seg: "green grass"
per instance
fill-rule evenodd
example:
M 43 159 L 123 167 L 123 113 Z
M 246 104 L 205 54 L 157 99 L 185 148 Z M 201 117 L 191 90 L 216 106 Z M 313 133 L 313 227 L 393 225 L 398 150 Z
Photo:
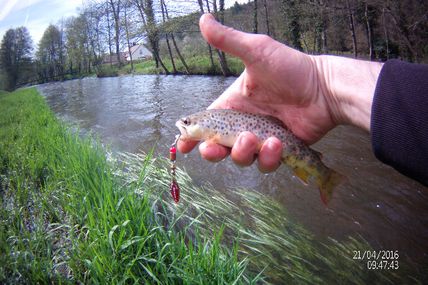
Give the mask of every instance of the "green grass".
M 194 56 L 185 58 L 186 64 L 188 65 L 190 74 L 195 75 L 222 75 L 221 71 L 217 56 L 214 56 L 214 69 L 212 69 L 210 61 L 208 56 Z M 156 68 L 153 60 L 147 60 L 140 63 L 134 64 L 134 73 L 139 74 L 160 74 L 165 72 L 161 67 L 160 68 Z M 227 58 L 228 66 L 232 75 L 239 75 L 243 71 L 244 67 L 243 63 L 237 58 L 228 56 Z M 183 65 L 179 59 L 175 58 L 175 63 L 177 71 L 182 74 L 187 73 Z M 169 71 L 169 72 L 173 72 L 172 64 L 169 58 L 163 57 L 163 62 Z M 125 74 L 130 72 L 130 64 L 122 68 L 123 73 Z
M 97 68 L 96 73 L 98 77 L 104 77 L 131 74 L 164 74 L 165 72 L 161 66 L 156 68 L 154 60 L 146 60 L 139 62 L 135 62 L 133 65 L 135 69 L 131 70 L 130 62 L 120 67 L 115 66 L 111 66 L 108 64 L 102 65 Z M 208 56 L 194 56 L 185 58 L 186 62 L 188 66 L 190 75 L 222 75 L 217 55 L 214 53 L 214 69 L 212 67 Z M 244 69 L 244 65 L 239 58 L 228 56 L 227 61 L 231 75 L 238 76 Z M 176 69 L 178 74 L 186 74 L 185 68 L 181 61 L 177 58 L 174 58 Z M 173 73 L 172 63 L 168 57 L 163 57 L 163 62 L 170 73 Z
M 251 278 L 245 270 L 247 261 L 238 258 L 236 245 L 229 249 L 221 245 L 221 230 L 209 238 L 197 237 L 193 243 L 188 243 L 186 226 L 179 231 L 156 216 L 162 215 L 163 200 L 150 198 L 163 191 L 163 186 L 145 184 L 145 172 L 141 171 L 138 184 L 124 182 L 122 178 L 114 174 L 115 166 L 107 160 L 106 152 L 92 139 L 82 139 L 71 133 L 57 121 L 35 89 L 27 89 L 0 96 L 0 171 L 1 175 L 0 242 L 0 283 L 99 283 L 104 284 L 135 283 L 190 284 L 225 284 L 251 282 Z M 135 193 L 135 187 L 143 188 L 142 194 Z
M 96 72 L 97 77 L 114 77 L 119 75 L 119 71 L 118 67 L 109 65 L 110 64 L 105 64 L 97 67 Z
M 353 260 L 354 251 L 372 250 L 369 244 L 360 237 L 349 237 L 344 242 L 331 239 L 320 241 L 301 226 L 290 220 L 286 209 L 281 205 L 260 193 L 246 189 L 237 189 L 221 192 L 209 186 L 197 187 L 193 185 L 191 177 L 184 171 L 179 169 L 177 173 L 179 183 L 182 187 L 182 202 L 177 207 L 169 205 L 167 217 L 177 216 L 179 225 L 198 224 L 198 234 L 208 237 L 213 235 L 220 229 L 224 229 L 224 240 L 229 241 L 228 246 L 239 245 L 238 255 L 249 260 L 248 269 L 255 274 L 261 272 L 264 282 L 276 284 L 420 284 L 428 277 L 423 265 L 416 269 L 409 266 L 406 262 L 404 257 L 399 258 L 399 270 L 367 270 L 367 260 Z M 147 157 L 143 155 L 123 153 L 118 159 L 125 166 L 127 179 L 131 183 L 137 183 L 139 178 L 138 173 L 144 167 Z M 166 188 L 165 180 L 168 176 L 167 170 L 168 162 L 158 158 L 146 170 L 148 174 L 145 178 L 145 183 L 164 184 Z M 170 197 L 166 194 L 165 199 L 170 202 Z
M 350 238 L 343 242 L 332 240 L 319 241 L 303 228 L 288 219 L 287 211 L 279 204 L 256 192 L 242 189 L 225 194 L 209 186 L 197 188 L 183 169 L 177 170 L 177 178 L 182 191 L 180 204 L 175 204 L 169 194 L 168 161 L 148 155 L 124 153 L 112 155 L 91 138 L 80 138 L 56 119 L 35 89 L 24 89 L 11 93 L 0 94 L 0 284 L 21 283 L 85 283 L 116 284 L 120 283 L 175 284 L 239 284 L 271 282 L 275 284 L 418 284 L 427 277 L 425 271 L 409 268 L 403 259 L 399 260 L 400 270 L 367 270 L 365 261 L 352 260 L 354 250 L 369 250 L 370 246 L 360 238 Z M 233 200 L 227 195 L 235 195 Z

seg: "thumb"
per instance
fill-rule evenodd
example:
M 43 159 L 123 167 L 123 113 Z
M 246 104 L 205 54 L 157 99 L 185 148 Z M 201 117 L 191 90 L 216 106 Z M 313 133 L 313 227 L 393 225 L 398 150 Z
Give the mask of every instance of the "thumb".
M 209 14 L 203 14 L 200 19 L 199 24 L 202 35 L 208 43 L 217 48 L 234 56 L 241 58 L 245 62 L 252 62 L 251 49 L 252 45 L 251 45 L 257 35 L 241 32 L 229 27 L 223 25 L 216 21 L 213 15 Z

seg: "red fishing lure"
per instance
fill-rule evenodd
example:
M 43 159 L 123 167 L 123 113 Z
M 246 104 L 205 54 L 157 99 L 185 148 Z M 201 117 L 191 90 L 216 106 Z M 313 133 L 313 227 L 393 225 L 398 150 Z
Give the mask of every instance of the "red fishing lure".
M 176 144 L 179 138 L 179 136 L 177 136 L 175 141 L 172 146 L 171 146 L 169 151 L 170 151 L 171 171 L 171 176 L 172 178 L 170 188 L 170 192 L 176 204 L 177 202 L 178 204 L 180 197 L 180 189 L 176 180 L 176 164 L 175 166 L 176 158 Z
M 175 179 L 173 179 L 171 183 L 170 190 L 170 192 L 176 204 L 177 202 L 178 204 L 180 197 L 180 190 L 178 185 Z

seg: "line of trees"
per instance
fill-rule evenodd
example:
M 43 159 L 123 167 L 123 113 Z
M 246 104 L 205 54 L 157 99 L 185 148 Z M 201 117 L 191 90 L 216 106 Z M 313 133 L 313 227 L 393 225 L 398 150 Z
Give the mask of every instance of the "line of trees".
M 298 1 L 290 0 L 264 1 L 259 0 L 253 2 L 254 15 L 253 22 L 253 31 L 263 32 L 300 50 L 311 53 L 341 53 L 372 60 L 385 60 L 398 57 L 413 62 L 426 62 L 428 58 L 428 2 L 415 0 L 308 0 Z M 265 21 L 265 25 L 259 24 Z
M 256 33 L 264 33 L 295 48 L 312 54 L 325 53 L 341 54 L 373 60 L 385 60 L 393 57 L 397 57 L 416 62 L 426 61 L 428 56 L 428 5 L 427 1 L 409 0 L 269 0 L 256 0 L 243 4 L 235 3 L 231 8 L 226 10 L 224 0 L 86 0 L 78 16 L 71 17 L 47 28 L 35 50 L 27 29 L 23 27 L 8 30 L 2 41 L 0 51 L 0 89 L 12 89 L 27 82 L 43 82 L 90 74 L 99 69 L 101 65 L 124 64 L 123 51 L 129 51 L 134 42 L 144 41 L 152 53 L 154 64 L 166 74 L 182 72 L 193 73 L 187 62 L 191 57 L 203 55 L 209 58 L 210 70 L 214 72 L 217 65 L 221 74 L 229 75 L 230 71 L 226 55 L 206 44 L 203 40 L 198 29 L 198 20 L 201 13 L 209 12 L 214 13 L 221 22 L 241 30 Z M 135 67 L 131 58 L 131 71 Z M 179 71 L 178 65 L 183 66 Z
M 170 20 L 170 15 L 178 16 L 197 11 L 198 2 L 180 1 L 151 0 L 115 0 L 93 1 L 87 0 L 81 9 L 79 15 L 65 19 L 55 25 L 51 24 L 45 31 L 35 50 L 27 28 L 23 27 L 8 30 L 3 39 L 0 52 L 0 89 L 11 90 L 25 83 L 42 82 L 53 80 L 59 80 L 76 75 L 91 74 L 103 64 L 116 64 L 120 66 L 126 63 L 123 54 L 126 49 L 130 55 L 131 46 L 135 43 L 144 39 L 152 53 L 156 66 L 162 68 L 165 74 L 178 72 L 175 67 L 169 71 L 164 63 L 165 57 L 160 54 L 160 41 L 166 39 L 170 49 L 169 58 L 174 62 L 177 53 L 181 62 L 186 68 L 186 73 L 190 72 L 184 57 L 180 52 L 173 30 L 162 30 L 161 26 Z M 169 43 L 171 39 L 174 50 L 174 55 Z M 214 5 L 206 1 L 207 5 Z

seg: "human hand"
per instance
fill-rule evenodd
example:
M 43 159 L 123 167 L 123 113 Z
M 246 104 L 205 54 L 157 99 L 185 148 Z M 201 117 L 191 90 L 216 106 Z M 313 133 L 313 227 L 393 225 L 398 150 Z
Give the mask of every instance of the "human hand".
M 347 63 L 348 59 L 324 56 L 318 57 L 308 55 L 290 48 L 276 41 L 265 35 L 259 35 L 244 33 L 222 25 L 215 20 L 211 14 L 204 14 L 200 20 L 200 28 L 203 36 L 213 46 L 240 58 L 244 63 L 246 68 L 240 76 L 209 108 L 237 109 L 249 112 L 270 115 L 278 118 L 298 137 L 309 144 L 316 142 L 330 130 L 338 124 L 345 123 L 352 123 L 359 124 L 348 117 L 349 109 L 343 102 L 355 101 L 354 98 L 349 99 L 352 94 L 352 86 L 345 86 L 336 83 L 338 79 L 349 77 L 354 71 L 363 72 L 356 67 L 364 67 L 360 61 L 351 60 L 356 69 L 346 70 L 346 67 L 335 68 Z M 257 152 L 259 167 L 262 172 L 269 172 L 278 168 L 282 150 L 281 142 L 275 138 L 270 138 L 263 143 L 261 148 L 257 149 L 258 141 L 257 137 L 249 132 L 243 132 L 238 138 L 231 150 L 223 146 L 204 141 L 199 147 L 202 157 L 211 161 L 218 161 L 224 158 L 230 153 L 232 158 L 237 164 L 245 166 L 252 163 Z M 192 150 L 197 142 L 187 141 L 180 141 L 178 147 L 180 151 L 186 153 Z M 367 87 L 358 80 L 354 80 L 357 86 L 366 89 L 374 88 L 376 80 Z M 361 127 L 369 125 L 365 120 Z M 340 74 L 335 74 L 334 70 L 339 70 Z M 372 102 L 368 99 L 369 109 Z

